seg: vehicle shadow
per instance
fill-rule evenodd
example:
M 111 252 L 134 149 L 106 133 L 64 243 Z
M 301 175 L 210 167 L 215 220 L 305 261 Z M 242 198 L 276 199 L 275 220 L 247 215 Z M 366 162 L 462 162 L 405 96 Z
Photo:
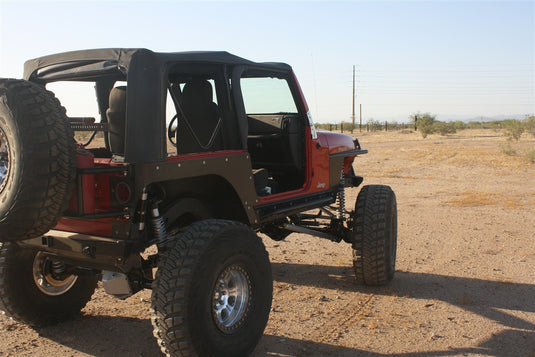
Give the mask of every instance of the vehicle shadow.
M 444 302 L 494 321 L 507 328 L 484 341 L 474 348 L 459 348 L 451 347 L 447 350 L 439 351 L 425 351 L 425 353 L 403 353 L 398 355 L 409 356 L 413 355 L 442 356 L 465 354 L 478 354 L 498 356 L 506 356 L 535 355 L 535 324 L 512 314 L 535 313 L 535 285 L 473 278 L 455 277 L 437 274 L 396 271 L 395 279 L 386 287 L 368 287 L 355 284 L 352 267 L 347 267 L 281 263 L 273 263 L 273 276 L 275 281 L 297 285 L 389 296 L 399 296 L 405 299 L 425 299 Z M 273 352 L 295 356 L 320 356 L 324 355 L 341 356 L 383 356 L 371 351 L 352 350 L 342 347 L 320 344 L 310 341 L 290 340 L 273 349 Z M 302 348 L 325 352 L 300 353 Z M 282 346 L 288 346 L 286 350 L 281 350 Z M 271 352 L 268 345 L 263 347 Z M 263 336 L 268 339 L 275 337 Z
M 493 335 L 491 339 L 485 341 L 477 347 L 467 348 L 457 348 L 451 347 L 446 350 L 430 350 L 423 352 L 410 352 L 390 353 L 386 354 L 363 350 L 350 348 L 311 341 L 302 340 L 270 335 L 264 335 L 260 343 L 251 357 L 274 356 L 313 357 L 334 356 L 339 357 L 378 356 L 389 356 L 393 357 L 400 356 L 438 356 L 479 355 L 506 357 L 513 356 L 531 356 L 535 351 L 528 352 L 522 347 L 526 341 L 535 341 L 535 333 L 515 330 L 505 330 L 498 334 Z
M 96 315 L 87 315 L 77 319 L 52 326 L 36 329 L 40 336 L 51 340 L 57 343 L 89 355 L 105 357 L 141 356 L 145 357 L 162 355 L 152 332 L 153 330 L 150 319 L 141 319 L 116 316 Z
M 349 291 L 356 291 L 378 295 L 400 296 L 408 298 L 438 300 L 454 305 L 512 328 L 535 331 L 535 324 L 513 316 L 501 310 L 513 310 L 531 313 L 535 312 L 535 285 L 518 283 L 495 281 L 473 278 L 457 277 L 435 274 L 397 271 L 394 280 L 386 287 L 368 287 L 355 284 L 352 267 L 345 267 L 314 265 L 282 263 L 272 263 L 274 280 L 291 284 Z
M 473 348 L 459 348 L 451 347 L 447 350 L 425 351 L 425 353 L 410 353 L 388 354 L 390 356 L 449 356 L 465 354 L 474 354 L 498 356 L 525 355 L 535 354 L 535 324 L 512 315 L 503 310 L 512 310 L 531 313 L 535 312 L 535 305 L 532 300 L 535 295 L 535 285 L 492 281 L 470 278 L 463 278 L 434 274 L 406 272 L 398 271 L 394 280 L 386 287 L 363 287 L 355 284 L 351 267 L 326 266 L 299 264 L 273 263 L 273 276 L 275 281 L 291 284 L 390 296 L 394 295 L 409 299 L 428 299 L 442 301 L 495 321 L 508 328 L 494 335 Z M 154 337 L 150 320 L 106 315 L 87 315 L 81 318 L 49 327 L 37 329 L 40 336 L 65 346 L 90 355 L 105 357 L 112 356 L 158 356 L 162 355 Z M 270 334 L 265 334 L 253 354 L 254 357 L 283 355 L 284 356 L 337 356 L 341 357 L 358 356 L 384 356 L 384 354 L 363 350 Z M 534 350 L 526 351 L 526 346 Z
M 86 316 L 80 319 L 37 330 L 40 336 L 70 348 L 90 355 L 102 357 L 118 357 L 135 356 L 146 357 L 162 355 L 152 334 L 151 320 L 99 315 L 100 316 Z M 528 341 L 535 341 L 535 332 L 530 332 L 515 330 L 505 330 L 474 348 L 451 348 L 447 350 L 427 351 L 420 353 L 383 354 L 374 352 L 317 342 L 265 334 L 251 357 L 272 356 L 319 357 L 324 356 L 350 357 L 359 356 L 449 356 L 468 354 L 473 354 L 497 356 L 517 356 L 526 355 L 526 351 L 521 348 Z

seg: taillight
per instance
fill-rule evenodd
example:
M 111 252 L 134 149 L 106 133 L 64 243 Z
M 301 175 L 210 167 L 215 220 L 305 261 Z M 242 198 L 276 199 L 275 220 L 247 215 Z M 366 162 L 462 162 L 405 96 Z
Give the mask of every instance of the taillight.
M 114 190 L 115 192 L 115 197 L 118 202 L 122 205 L 127 205 L 131 198 L 131 189 L 129 185 L 125 182 L 121 181 L 121 182 L 117 183 Z

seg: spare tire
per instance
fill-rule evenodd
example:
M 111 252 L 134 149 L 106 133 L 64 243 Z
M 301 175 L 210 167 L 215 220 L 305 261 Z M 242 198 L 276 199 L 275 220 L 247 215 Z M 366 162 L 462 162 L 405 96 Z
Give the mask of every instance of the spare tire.
M 72 191 L 76 168 L 75 149 L 73 134 L 67 119 L 65 110 L 53 94 L 41 86 L 24 80 L 10 79 L 0 79 L 0 242 L 21 240 L 36 237 L 45 233 L 55 225 L 66 207 Z

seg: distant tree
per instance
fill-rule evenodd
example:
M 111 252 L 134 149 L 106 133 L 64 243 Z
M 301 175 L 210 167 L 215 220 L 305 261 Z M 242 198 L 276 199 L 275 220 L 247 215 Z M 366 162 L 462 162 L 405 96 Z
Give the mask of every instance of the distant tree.
M 524 123 L 519 120 L 513 119 L 503 120 L 503 124 L 505 128 L 504 135 L 506 136 L 508 141 L 519 141 L 520 138 L 525 129 L 524 124 Z
M 397 121 L 391 121 L 393 122 L 388 122 L 388 130 L 394 131 L 392 130 L 397 130 L 401 127 L 400 124 L 397 123 Z
M 327 130 L 329 129 L 329 125 L 331 124 L 325 123 L 314 123 L 314 125 L 316 129 Z
M 525 130 L 533 136 L 535 136 L 535 115 L 531 115 L 531 116 L 526 115 L 525 119 L 523 121 L 524 126 Z
M 447 122 L 435 121 L 432 126 L 433 128 L 433 132 L 437 132 L 441 134 L 443 136 L 456 133 L 456 130 L 455 123 L 451 122 L 445 123 Z
M 433 126 L 434 121 L 435 123 L 436 116 L 428 112 L 424 113 L 417 112 L 409 116 L 409 120 L 414 124 L 416 130 L 420 131 L 423 138 L 426 138 L 428 134 L 434 133 Z
M 382 129 L 382 126 L 380 122 L 379 121 L 372 118 L 367 121 L 367 124 L 370 131 L 377 131 Z
M 495 121 L 490 121 L 482 124 L 484 129 L 492 129 L 497 130 L 502 128 L 502 123 L 503 122 L 494 120 Z
M 481 127 L 481 122 L 471 121 L 466 124 L 466 128 L 471 129 L 480 129 Z
M 462 130 L 466 128 L 466 126 L 464 122 L 459 120 L 454 122 L 454 126 L 456 130 Z

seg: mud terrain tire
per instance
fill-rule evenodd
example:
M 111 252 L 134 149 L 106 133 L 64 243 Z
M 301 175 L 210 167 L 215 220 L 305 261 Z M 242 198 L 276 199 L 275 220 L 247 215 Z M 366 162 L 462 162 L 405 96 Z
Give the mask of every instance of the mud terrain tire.
M 353 230 L 352 234 L 353 262 L 357 283 L 374 286 L 387 284 L 394 278 L 397 243 L 397 208 L 396 197 L 393 191 L 389 186 L 377 185 L 369 185 L 362 188 L 357 199 L 353 216 Z
M 13 241 L 36 237 L 45 233 L 56 224 L 67 203 L 71 193 L 75 174 L 75 149 L 72 131 L 68 123 L 65 111 L 53 94 L 42 87 L 28 81 L 12 79 L 0 79 L 0 242 Z
M 9 316 L 20 322 L 36 327 L 49 325 L 70 319 L 78 314 L 90 299 L 97 285 L 97 275 L 90 271 L 82 275 L 74 275 L 67 273 L 60 277 L 54 274 L 53 269 L 61 269 L 61 263 L 52 261 L 38 251 L 30 248 L 22 248 L 11 242 L 0 243 L 0 309 Z
M 261 336 L 267 323 L 271 307 L 273 284 L 268 254 L 261 240 L 251 228 L 240 223 L 222 220 L 204 220 L 192 224 L 179 234 L 175 239 L 171 236 L 174 246 L 167 250 L 158 267 L 152 295 L 152 321 L 155 335 L 164 354 L 169 356 L 245 356 L 251 353 Z

